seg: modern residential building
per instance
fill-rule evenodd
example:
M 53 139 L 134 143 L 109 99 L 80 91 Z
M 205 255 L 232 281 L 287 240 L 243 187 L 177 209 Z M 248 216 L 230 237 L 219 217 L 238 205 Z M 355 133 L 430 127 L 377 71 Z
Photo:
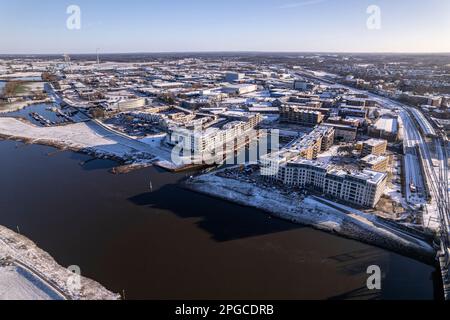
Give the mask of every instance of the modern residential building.
M 353 171 L 354 172 L 339 170 L 332 165 L 312 160 L 316 159 L 319 152 L 328 150 L 332 146 L 335 135 L 335 129 L 331 126 L 318 126 L 311 133 L 300 138 L 289 144 L 279 151 L 271 153 L 260 158 L 260 172 L 262 176 L 266 177 L 270 180 L 279 181 L 286 185 L 313 190 L 326 195 L 332 198 L 338 199 L 361 206 L 368 207 L 375 207 L 384 191 L 386 184 L 387 174 L 373 170 Z M 374 166 L 375 170 L 379 167 Z
M 386 186 L 387 174 L 369 170 L 364 170 L 360 172 L 354 172 L 339 170 L 330 165 L 315 161 L 308 160 L 297 156 L 290 160 L 287 159 L 286 154 L 280 153 L 274 153 L 261 158 L 261 174 L 271 180 L 279 181 L 286 185 L 312 190 L 323 194 L 331 198 L 345 201 L 360 206 L 374 208 L 380 200 Z
M 239 95 L 249 93 L 256 91 L 257 91 L 258 87 L 257 85 L 251 84 L 235 84 L 233 85 L 229 85 L 223 88 L 222 90 L 224 93 L 231 94 Z
M 315 126 L 321 123 L 324 119 L 324 115 L 319 111 L 309 109 L 305 109 L 299 106 L 283 105 L 280 110 L 280 121 L 285 122 L 298 124 L 308 126 Z
M 387 148 L 387 142 L 386 140 L 376 139 L 370 139 L 368 140 L 363 142 L 361 156 L 363 158 L 369 155 L 373 155 L 380 156 L 384 154 L 386 152 Z
M 339 111 L 339 115 L 343 117 L 348 117 L 348 116 L 352 117 L 356 117 L 363 118 L 364 119 L 368 117 L 368 111 L 369 110 L 364 107 L 357 106 L 341 105 Z
M 363 170 L 366 169 L 379 172 L 386 172 L 388 168 L 389 160 L 389 158 L 384 156 L 368 155 L 360 160 L 360 165 Z

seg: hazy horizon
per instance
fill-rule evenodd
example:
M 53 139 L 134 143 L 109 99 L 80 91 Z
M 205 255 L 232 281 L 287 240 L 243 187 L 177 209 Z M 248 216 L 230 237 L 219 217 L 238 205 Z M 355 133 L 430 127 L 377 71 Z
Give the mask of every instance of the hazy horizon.
M 156 54 L 154 55 L 163 54 L 306 54 L 337 55 L 450 55 L 450 51 L 440 52 L 381 52 L 356 52 L 358 51 L 351 52 L 315 51 L 244 51 L 236 50 L 234 51 L 157 51 L 117 52 L 98 52 L 99 56 L 110 55 L 143 55 L 147 54 L 149 55 Z M 0 53 L 0 56 L 57 56 L 65 54 L 78 56 L 89 55 L 97 55 L 97 52 L 84 52 L 74 53 L 60 51 L 62 52 L 31 53 Z

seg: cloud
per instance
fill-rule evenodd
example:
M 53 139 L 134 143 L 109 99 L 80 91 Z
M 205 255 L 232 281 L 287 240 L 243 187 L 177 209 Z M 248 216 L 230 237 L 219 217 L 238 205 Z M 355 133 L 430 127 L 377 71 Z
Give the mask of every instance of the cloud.
M 297 2 L 293 3 L 289 3 L 284 5 L 279 6 L 278 8 L 282 9 L 286 9 L 299 7 L 311 5 L 322 3 L 328 0 L 307 0 L 305 1 Z

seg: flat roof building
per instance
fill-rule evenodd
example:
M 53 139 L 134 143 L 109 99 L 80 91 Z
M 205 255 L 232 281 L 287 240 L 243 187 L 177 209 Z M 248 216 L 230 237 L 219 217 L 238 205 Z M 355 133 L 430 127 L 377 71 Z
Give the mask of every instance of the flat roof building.
M 252 92 L 257 91 L 258 87 L 257 85 L 253 84 L 235 84 L 233 85 L 229 85 L 224 87 L 222 90 L 224 93 L 240 95 L 241 94 L 251 93 Z
M 369 155 L 361 159 L 360 163 L 362 170 L 366 169 L 379 172 L 386 172 L 388 168 L 389 158 L 384 156 Z
M 368 140 L 363 142 L 362 150 L 361 155 L 363 158 L 369 155 L 373 155 L 380 156 L 384 154 L 386 152 L 387 148 L 387 142 L 386 140 L 376 139 L 370 139 Z
M 246 74 L 231 72 L 227 72 L 225 76 L 225 81 L 227 82 L 231 82 L 238 81 L 244 79 L 245 75 Z
M 324 126 L 331 127 L 335 129 L 335 139 L 336 141 L 349 142 L 355 141 L 357 136 L 357 127 L 347 125 L 343 125 L 331 123 L 323 123 L 322 126 Z
M 395 117 L 382 117 L 373 125 L 368 129 L 369 134 L 371 137 L 385 139 L 391 142 L 395 142 L 398 140 L 399 130 L 398 119 Z
M 297 106 L 283 105 L 280 110 L 280 119 L 282 122 L 293 123 L 308 126 L 315 126 L 321 123 L 324 119 L 324 115 L 319 111 L 303 108 L 301 106 Z

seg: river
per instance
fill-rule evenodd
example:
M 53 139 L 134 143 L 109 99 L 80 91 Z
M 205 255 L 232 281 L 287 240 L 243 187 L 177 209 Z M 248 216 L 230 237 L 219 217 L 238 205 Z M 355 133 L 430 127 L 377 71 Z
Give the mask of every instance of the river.
M 94 279 L 114 292 L 124 293 L 127 299 L 371 299 L 433 299 L 440 293 L 437 284 L 439 276 L 435 268 L 391 252 L 284 221 L 270 218 L 263 212 L 211 198 L 182 189 L 178 183 L 186 174 L 172 174 L 153 167 L 124 175 L 113 175 L 108 172 L 116 163 L 105 160 L 92 160 L 89 156 L 67 151 L 61 152 L 49 147 L 25 144 L 9 141 L 0 141 L 0 223 L 27 236 L 56 259 L 62 266 L 79 265 L 84 276 Z M 384 274 L 381 291 L 366 290 L 367 267 L 374 264 L 380 266 Z M 148 187 L 152 181 L 153 191 Z

